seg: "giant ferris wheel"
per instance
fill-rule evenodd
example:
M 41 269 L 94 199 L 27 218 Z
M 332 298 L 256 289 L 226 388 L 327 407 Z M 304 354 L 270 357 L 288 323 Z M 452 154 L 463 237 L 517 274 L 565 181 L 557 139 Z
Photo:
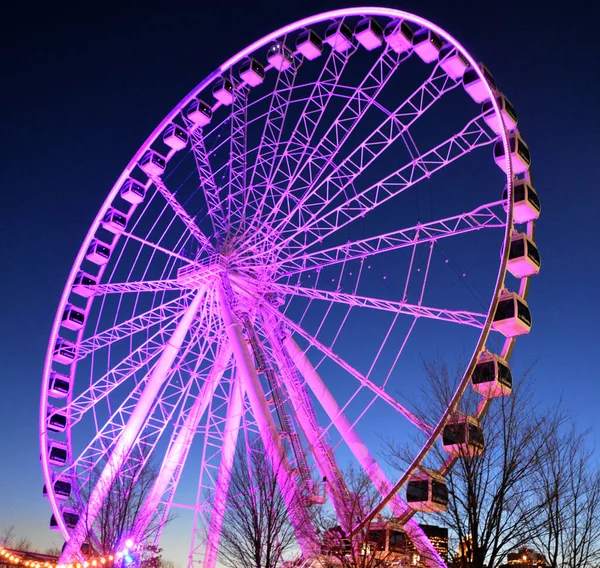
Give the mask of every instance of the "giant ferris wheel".
M 530 331 L 531 321 L 526 301 L 530 277 L 541 268 L 533 230 L 541 208 L 530 177 L 530 153 L 517 128 L 517 115 L 487 69 L 440 27 L 415 15 L 388 8 L 350 8 L 313 16 L 276 30 L 235 55 L 193 89 L 156 128 L 123 171 L 98 212 L 74 262 L 54 320 L 44 369 L 40 415 L 41 461 L 54 526 L 67 540 L 61 562 L 79 558 L 81 547 L 95 535 L 98 516 L 117 477 L 133 476 L 150 459 L 158 471 L 127 538 L 138 538 L 176 509 L 190 510 L 190 564 L 213 568 L 217 560 L 233 460 L 252 432 L 275 470 L 286 503 L 307 503 L 289 510 L 302 552 L 309 554 L 308 509 L 326 502 L 338 512 L 345 492 L 342 465 L 350 462 L 364 471 L 393 515 L 400 518 L 417 548 L 440 560 L 411 514 L 443 508 L 443 475 L 463 451 L 479 452 L 484 441 L 478 420 L 492 398 L 510 394 L 512 382 L 508 362 L 516 337 Z M 401 395 L 425 384 L 413 364 L 416 354 L 458 348 L 469 355 L 449 406 L 429 422 L 418 417 Z M 383 427 L 403 437 L 421 431 L 426 441 L 398 481 L 377 462 L 372 431 Z M 470 387 L 482 395 L 477 415 L 458 414 L 458 401 Z M 434 444 L 442 444 L 449 457 L 434 470 L 422 467 Z

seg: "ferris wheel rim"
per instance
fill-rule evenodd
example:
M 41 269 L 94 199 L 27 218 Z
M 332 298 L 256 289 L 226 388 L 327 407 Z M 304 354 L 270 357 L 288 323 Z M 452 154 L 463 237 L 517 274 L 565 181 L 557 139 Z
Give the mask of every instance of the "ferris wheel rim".
M 46 410 L 48 406 L 47 388 L 52 364 L 52 350 L 59 333 L 60 319 L 67 304 L 70 291 L 85 254 L 103 218 L 115 197 L 123 181 L 129 176 L 141 157 L 165 128 L 189 103 L 195 96 L 243 58 L 277 38 L 311 24 L 346 16 L 377 15 L 406 19 L 432 30 L 450 42 L 466 56 L 483 79 L 483 77 L 475 61 L 465 49 L 452 36 L 436 25 L 425 19 L 403 11 L 385 8 L 367 7 L 335 10 L 312 16 L 280 28 L 255 42 L 228 60 L 200 83 L 163 119 L 137 152 L 119 177 L 100 208 L 84 240 L 75 260 L 59 303 L 51 333 L 45 362 L 40 411 L 40 435 L 44 478 L 48 488 L 50 502 L 53 512 L 58 512 L 60 507 L 52 495 L 51 476 L 47 455 Z M 494 310 L 501 292 L 505 276 L 512 225 L 512 165 L 509 158 L 507 130 L 503 123 L 499 107 L 489 86 L 485 83 L 488 88 L 493 107 L 502 125 L 502 133 L 500 137 L 504 146 L 507 165 L 507 182 L 511 204 L 507 220 L 504 251 L 492 304 L 489 309 L 487 320 L 469 366 L 472 371 L 477 354 L 482 349 L 491 327 Z M 65 537 L 68 538 L 69 530 L 65 527 L 61 516 L 57 515 L 57 521 Z M 466 372 L 459 388 L 463 393 L 468 384 L 469 372 Z M 439 433 L 430 439 L 437 439 Z

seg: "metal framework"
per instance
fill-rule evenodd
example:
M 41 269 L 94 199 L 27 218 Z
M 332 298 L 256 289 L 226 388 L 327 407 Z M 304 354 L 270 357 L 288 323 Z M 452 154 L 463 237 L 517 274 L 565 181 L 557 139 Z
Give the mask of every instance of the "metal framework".
M 98 544 L 96 520 L 108 502 L 120 497 L 111 493 L 118 477 L 134 478 L 151 465 L 158 471 L 130 530 L 118 538 L 157 543 L 170 510 L 191 510 L 189 565 L 212 568 L 216 566 L 236 450 L 259 439 L 274 473 L 298 541 L 298 552 L 308 559 L 315 556 L 319 541 L 312 525 L 311 507 L 332 507 L 342 528 L 350 535 L 387 507 L 431 566 L 444 565 L 402 497 L 401 489 L 426 459 L 461 399 L 480 354 L 491 349 L 507 360 L 514 346 L 514 334 L 505 338 L 492 327 L 501 292 L 510 286 L 525 299 L 530 275 L 511 279 L 507 272 L 514 208 L 513 152 L 497 95 L 470 54 L 444 30 L 418 16 L 388 8 L 353 8 L 316 15 L 273 32 L 237 54 L 199 84 L 157 127 L 117 180 L 83 242 L 59 304 L 48 347 L 41 394 L 40 435 L 43 474 L 55 522 L 67 541 L 60 561 L 81 560 L 84 543 Z M 450 405 L 439 416 L 421 417 L 396 395 L 423 385 L 424 378 L 410 362 L 415 353 L 453 351 L 458 340 L 473 350 Z M 418 430 L 426 440 L 400 478 L 378 463 L 372 434 L 380 418 L 401 437 Z M 427 66 L 412 47 L 402 50 L 378 30 L 402 21 L 436 34 L 450 49 Z M 344 516 L 344 501 L 350 498 L 341 465 L 351 459 L 381 495 L 381 502 L 359 523 Z M 367 16 L 377 23 L 368 33 L 314 43 L 310 52 L 295 41 L 306 28 L 323 39 L 334 22 L 352 29 Z M 450 60 L 472 67 L 498 126 L 464 92 L 461 72 L 448 73 Z M 240 76 L 240 63 L 249 56 L 264 64 L 247 66 L 254 75 Z M 502 171 L 495 166 L 491 145 L 503 150 Z M 218 80 L 228 81 L 232 88 L 212 97 Z M 63 464 L 51 454 L 57 444 L 67 449 Z M 56 480 L 69 484 L 70 495 L 55 492 Z M 436 466 L 442 474 L 452 467 L 455 457 Z M 533 218 L 519 229 L 534 237 Z M 484 413 L 490 400 L 483 396 L 478 412 Z M 76 511 L 76 520 L 64 518 L 64 511 Z

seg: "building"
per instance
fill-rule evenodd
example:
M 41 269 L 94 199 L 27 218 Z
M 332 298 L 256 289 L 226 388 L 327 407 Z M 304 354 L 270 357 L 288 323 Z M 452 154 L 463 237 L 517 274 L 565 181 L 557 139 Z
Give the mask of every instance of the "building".
M 446 563 L 448 560 L 448 528 L 431 525 L 426 525 L 422 524 L 421 527 L 435 549 Z M 408 560 L 411 565 L 418 567 L 426 565 L 422 561 L 416 549 L 411 541 L 407 539 L 407 550 Z
M 518 551 L 507 554 L 507 561 L 504 565 L 505 567 L 518 568 L 548 568 L 549 566 L 545 557 L 541 554 L 528 547 L 521 547 Z

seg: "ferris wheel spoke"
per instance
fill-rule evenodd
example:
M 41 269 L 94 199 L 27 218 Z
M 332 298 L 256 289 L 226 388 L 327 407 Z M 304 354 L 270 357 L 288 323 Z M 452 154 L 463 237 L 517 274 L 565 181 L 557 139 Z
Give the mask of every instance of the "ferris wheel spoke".
M 126 428 L 129 418 L 138 404 L 143 392 L 143 382 L 132 388 L 118 407 L 107 420 L 80 455 L 71 465 L 69 471 L 77 471 L 81 474 L 97 469 L 107 453 L 115 444 Z M 142 436 L 137 437 L 134 445 L 139 449 L 143 448 L 151 453 L 166 425 L 172 421 L 173 414 L 196 381 L 173 381 L 173 375 L 178 371 L 174 371 L 171 375 L 168 386 L 161 398 L 156 397 L 147 416 L 152 416 L 152 420 L 147 422 Z M 199 357 L 195 358 L 198 365 L 203 355 L 209 355 L 205 345 Z M 185 347 L 185 355 L 191 353 L 192 342 Z M 74 426 L 75 422 L 70 422 L 70 428 Z
M 201 289 L 196 294 L 163 350 L 153 370 L 145 383 L 143 391 L 132 412 L 123 431 L 117 440 L 107 461 L 89 497 L 85 519 L 81 517 L 72 532 L 63 552 L 64 557 L 70 557 L 79 551 L 88 533 L 88 529 L 94 522 L 107 496 L 112 484 L 144 425 L 149 412 L 171 368 L 173 361 L 178 354 L 204 297 L 205 289 Z
M 278 245 L 281 250 L 286 246 L 292 250 L 305 247 L 299 239 L 303 233 L 309 233 L 317 242 L 326 238 L 351 222 L 362 217 L 384 203 L 453 162 L 477 148 L 490 144 L 496 140 L 496 136 L 490 133 L 481 115 L 473 119 L 458 133 L 376 183 L 350 197 L 345 202 L 330 209 L 326 208 L 331 200 L 322 203 L 308 215 L 303 229 L 293 229 Z
M 307 97 L 299 118 L 287 139 L 282 150 L 278 156 L 275 146 L 271 161 L 264 168 L 265 172 L 263 176 L 265 186 L 254 224 L 260 224 L 263 218 L 262 211 L 265 205 L 269 203 L 271 211 L 282 196 L 288 192 L 288 182 L 291 178 L 292 170 L 295 170 L 305 154 L 308 146 L 337 88 L 350 56 L 350 52 L 342 53 L 332 50 L 327 57 L 319 76 L 313 85 L 310 95 Z M 283 114 L 283 123 L 287 113 L 285 107 Z M 283 178 L 282 189 L 279 185 Z
M 327 478 L 328 482 L 325 487 L 334 506 L 340 516 L 344 510 L 343 499 L 347 492 L 347 487 L 335 460 L 332 450 L 322 434 L 312 403 L 296 368 L 293 362 L 285 349 L 279 334 L 281 328 L 277 324 L 273 315 L 263 309 L 262 314 L 263 328 L 272 347 L 274 359 L 281 373 L 283 385 L 290 400 L 297 420 L 310 448 L 312 449 L 321 479 Z M 307 487 L 311 494 L 315 493 L 315 487 Z M 345 531 L 351 528 L 344 526 Z
M 291 335 L 287 335 L 283 340 L 284 348 L 309 387 L 325 411 L 331 422 L 339 432 L 343 440 L 382 496 L 387 494 L 391 485 L 382 469 L 356 430 L 354 426 L 348 419 L 345 414 L 304 352 L 298 345 Z M 408 506 L 397 496 L 391 504 L 394 514 L 399 517 L 408 510 Z
M 388 300 L 335 291 L 331 291 L 314 288 L 308 288 L 298 285 L 291 285 L 275 283 L 270 286 L 273 291 L 286 295 L 301 296 L 311 299 L 337 303 L 343 305 L 372 309 L 411 316 L 418 318 L 424 318 L 471 326 L 477 328 L 483 328 L 488 315 L 469 311 L 436 308 L 405 302 Z M 248 289 L 246 293 L 252 294 Z M 242 283 L 240 288 L 244 288 Z
M 251 169 L 249 185 L 247 189 L 249 202 L 254 202 L 255 209 L 254 222 L 261 217 L 262 208 L 266 202 L 266 197 L 269 192 L 270 174 L 272 163 L 276 158 L 278 148 L 281 143 L 283 128 L 293 92 L 296 78 L 296 66 L 292 65 L 288 70 L 283 70 L 278 73 L 275 86 L 271 96 L 269 109 L 265 117 L 264 126 L 255 161 Z
M 80 360 L 86 357 L 91 353 L 118 341 L 131 336 L 137 333 L 148 330 L 154 326 L 161 324 L 161 331 L 170 326 L 173 320 L 183 313 L 182 311 L 189 296 L 189 295 L 176 298 L 117 324 L 110 328 L 97 333 L 81 341 L 78 345 L 76 356 L 76 360 Z
M 110 294 L 121 294 L 132 293 L 137 294 L 147 292 L 151 293 L 175 290 L 184 290 L 190 287 L 186 285 L 179 280 L 153 280 L 141 281 L 119 282 L 111 282 L 104 284 L 100 284 L 81 287 L 87 289 L 96 296 L 102 296 Z M 200 277 L 200 272 L 197 276 Z
M 226 233 L 225 216 L 225 212 L 222 201 L 219 198 L 219 191 L 216 185 L 214 176 L 205 143 L 203 132 L 198 129 L 190 128 L 190 135 L 195 161 L 200 183 L 207 206 L 208 215 L 211 221 L 214 232 L 222 236 Z
M 208 376 L 202 385 L 200 393 L 193 398 L 194 402 L 185 414 L 182 409 L 182 417 L 177 421 L 180 425 L 172 439 L 158 474 L 136 520 L 134 533 L 139 541 L 154 519 L 161 502 L 165 502 L 164 496 L 168 491 L 171 497 L 166 500 L 167 504 L 171 500 L 186 462 L 192 441 L 202 418 L 228 365 L 231 358 L 231 347 L 227 344 L 220 348 Z
M 335 166 L 333 160 L 339 149 L 346 141 L 358 121 L 349 122 L 350 129 L 344 124 L 339 127 L 340 132 L 335 131 L 336 141 L 332 145 L 328 160 L 315 169 L 312 176 L 310 171 L 306 183 L 302 184 L 302 197 L 294 208 L 285 216 L 277 220 L 276 230 L 285 234 L 282 229 L 298 215 L 309 218 L 312 212 L 333 201 L 348 188 L 359 175 L 380 156 L 401 136 L 437 101 L 446 93 L 455 88 L 459 84 L 451 78 L 437 65 L 429 78 L 411 95 L 392 112 L 388 114 L 375 130 L 364 140 L 343 160 Z M 356 110 L 356 118 L 361 118 L 370 106 L 366 105 L 361 114 Z
M 228 236 L 238 232 L 244 226 L 246 210 L 245 203 L 246 198 L 247 146 L 248 86 L 244 84 L 235 90 L 230 119 L 229 152 L 227 194 L 225 207 L 226 211 L 226 217 L 225 221 L 228 228 Z
M 191 235 L 197 240 L 201 247 L 201 251 L 214 252 L 214 248 L 206 236 L 201 230 L 195 220 L 190 216 L 171 191 L 165 184 L 161 178 L 157 176 L 151 176 L 151 179 L 157 190 L 162 196 L 175 214 L 182 222 Z M 185 259 L 186 262 L 190 262 L 190 259 Z
M 305 147 L 296 159 L 288 152 L 287 159 L 277 171 L 283 178 L 283 185 L 287 188 L 267 219 L 270 224 L 279 224 L 279 218 L 290 219 L 292 210 L 295 211 L 307 190 L 317 178 L 322 169 L 328 164 L 332 156 L 346 141 L 368 111 L 373 106 L 378 95 L 392 76 L 396 67 L 406 56 L 399 57 L 387 49 L 367 73 L 359 85 L 353 89 L 345 104 L 324 135 L 317 142 L 313 149 L 308 153 Z M 287 164 L 287 160 L 291 160 L 291 167 Z
M 225 420 L 223 442 L 223 448 L 217 478 L 216 488 L 208 532 L 209 537 L 206 548 L 204 568 L 214 568 L 216 564 L 224 518 L 238 436 L 243 409 L 243 390 L 239 376 L 232 381 L 230 399 Z
M 283 340 L 284 348 L 309 387 L 342 437 L 345 443 L 382 497 L 387 497 L 391 484 L 385 473 L 344 413 L 316 370 L 298 345 L 291 336 L 287 335 Z M 411 518 L 405 522 L 404 529 L 424 558 L 437 559 L 442 566 L 440 555 L 430 542 L 417 522 Z M 400 518 L 404 517 L 411 510 L 397 492 L 390 498 L 389 505 L 395 517 Z
M 222 319 L 232 346 L 237 371 L 240 375 L 241 382 L 250 402 L 253 414 L 259 428 L 261 438 L 265 447 L 265 452 L 274 472 L 283 498 L 286 505 L 295 534 L 303 553 L 308 554 L 312 549 L 315 536 L 314 529 L 305 509 L 294 505 L 302 502 L 297 485 L 292 479 L 290 467 L 278 431 L 271 414 L 255 368 L 243 338 L 241 325 L 231 309 L 226 291 L 220 286 L 219 293 Z
M 283 325 L 288 327 L 307 341 L 314 347 L 352 376 L 364 387 L 372 391 L 380 399 L 406 418 L 419 429 L 428 434 L 432 431 L 431 427 L 416 416 L 407 409 L 382 388 L 361 373 L 348 363 L 331 349 L 323 344 L 288 317 L 280 312 L 275 308 L 267 304 L 266 307 Z
M 374 255 L 392 251 L 478 230 L 492 228 L 505 228 L 506 224 L 504 208 L 507 203 L 503 200 L 480 206 L 469 212 L 451 217 L 437 220 L 426 223 L 420 223 L 412 227 L 346 243 L 336 247 L 331 247 L 322 251 L 298 253 L 282 261 L 278 268 L 282 275 L 288 276 L 309 270 L 319 269 L 342 262 L 364 259 Z
M 189 258 L 160 245 L 138 236 L 132 233 L 124 231 L 121 236 L 129 240 L 135 241 L 139 243 L 143 246 L 148 247 L 153 250 L 167 255 L 172 258 L 183 262 L 187 264 L 194 263 L 193 259 Z
M 113 367 L 106 373 L 92 383 L 89 387 L 67 404 L 66 408 L 69 414 L 69 422 L 71 426 L 76 425 L 86 413 L 123 383 L 135 376 L 137 372 L 151 364 L 154 359 L 159 355 L 164 345 L 165 338 L 169 325 L 161 328 L 152 336 Z

